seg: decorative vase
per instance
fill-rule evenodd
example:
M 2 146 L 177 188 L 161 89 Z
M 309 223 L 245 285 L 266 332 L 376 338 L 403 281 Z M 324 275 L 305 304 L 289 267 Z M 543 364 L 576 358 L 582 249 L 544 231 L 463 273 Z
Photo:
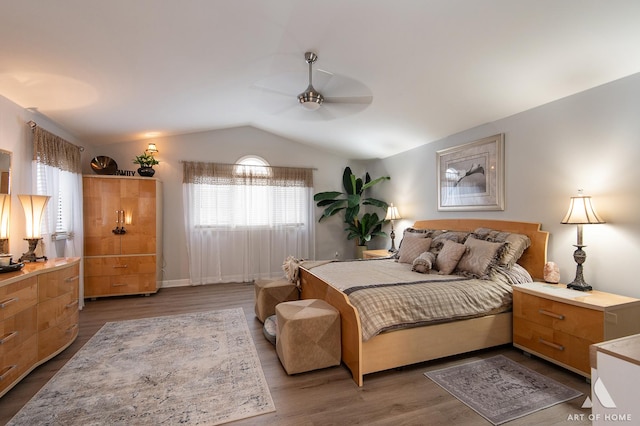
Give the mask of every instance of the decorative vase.
M 151 177 L 154 175 L 155 171 L 152 167 L 141 167 L 137 169 L 139 175 L 142 176 L 147 177 Z

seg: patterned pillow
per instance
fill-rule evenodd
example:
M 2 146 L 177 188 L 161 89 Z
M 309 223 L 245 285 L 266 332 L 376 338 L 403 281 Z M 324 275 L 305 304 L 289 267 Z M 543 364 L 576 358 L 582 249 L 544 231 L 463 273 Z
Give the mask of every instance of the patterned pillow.
M 436 260 L 436 267 L 441 275 L 448 275 L 452 273 L 461 258 L 467 249 L 467 247 L 463 244 L 458 243 L 451 240 L 445 240 L 441 249 L 437 255 Z
M 470 236 L 466 241 L 464 245 L 468 248 L 466 252 L 462 257 L 458 263 L 456 269 L 464 275 L 485 279 L 487 278 L 491 267 L 497 264 L 498 259 L 502 256 L 504 250 L 507 244 L 503 243 L 480 240 Z
M 504 242 L 509 243 L 502 256 L 498 261 L 499 265 L 503 266 L 512 267 L 517 262 L 524 252 L 531 244 L 531 240 L 527 235 L 500 231 L 487 228 L 479 228 L 474 231 L 473 236 L 478 239 L 487 241 L 500 242 Z
M 437 255 L 442 248 L 445 241 L 447 240 L 463 244 L 466 239 L 470 233 L 463 231 L 445 231 L 433 237 L 433 239 L 431 251 Z
M 436 259 L 436 255 L 432 252 L 426 251 L 421 254 L 414 260 L 412 266 L 412 270 L 421 273 L 427 273 L 433 268 Z
M 408 263 L 410 264 L 422 253 L 429 250 L 432 240 L 431 238 L 408 238 L 403 240 L 403 243 L 399 251 L 399 256 L 398 263 Z

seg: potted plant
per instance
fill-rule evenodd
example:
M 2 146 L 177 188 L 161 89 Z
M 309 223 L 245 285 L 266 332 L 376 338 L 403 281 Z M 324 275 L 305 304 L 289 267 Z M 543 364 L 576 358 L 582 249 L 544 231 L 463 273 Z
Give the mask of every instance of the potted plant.
M 160 163 L 153 157 L 153 155 L 146 152 L 142 154 L 135 157 L 133 161 L 134 164 L 138 164 L 140 166 L 137 171 L 140 176 L 151 177 L 154 175 L 155 171 L 152 167 Z
M 345 167 L 343 174 L 343 182 L 344 192 L 332 191 L 318 193 L 314 195 L 314 200 L 319 208 L 323 206 L 324 210 L 319 222 L 340 212 L 344 211 L 344 221 L 346 225 L 347 239 L 355 239 L 360 250 L 366 247 L 367 243 L 377 236 L 387 236 L 382 230 L 382 226 L 387 222 L 375 212 L 367 212 L 361 215 L 361 210 L 364 205 L 382 209 L 385 213 L 388 206 L 386 202 L 373 198 L 365 196 L 365 191 L 380 182 L 391 178 L 385 176 L 372 180 L 367 172 L 364 179 L 356 178 L 349 167 Z

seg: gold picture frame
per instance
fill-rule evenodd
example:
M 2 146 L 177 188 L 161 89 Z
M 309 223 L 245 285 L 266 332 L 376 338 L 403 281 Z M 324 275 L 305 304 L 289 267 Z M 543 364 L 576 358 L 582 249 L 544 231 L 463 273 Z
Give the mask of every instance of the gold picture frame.
M 479 211 L 504 210 L 504 134 L 499 134 L 462 145 L 437 151 L 437 161 L 438 211 Z

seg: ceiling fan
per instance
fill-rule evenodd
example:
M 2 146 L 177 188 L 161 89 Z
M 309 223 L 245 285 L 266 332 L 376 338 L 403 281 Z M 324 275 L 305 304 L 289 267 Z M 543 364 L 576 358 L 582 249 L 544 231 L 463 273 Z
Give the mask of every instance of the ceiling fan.
M 274 114 L 286 114 L 293 118 L 322 119 L 330 119 L 355 113 L 364 109 L 372 102 L 373 98 L 369 89 L 363 84 L 348 77 L 318 69 L 315 73 L 315 87 L 313 65 L 318 59 L 317 54 L 309 51 L 305 53 L 305 61 L 308 66 L 308 87 L 301 93 L 296 93 L 292 86 L 301 82 L 298 74 L 290 73 L 272 77 L 255 84 L 254 87 L 268 93 L 284 96 L 287 98 L 280 98 L 283 108 L 276 110 Z M 307 113 L 310 111 L 318 111 L 318 115 Z M 301 110 L 307 114 L 301 114 Z

